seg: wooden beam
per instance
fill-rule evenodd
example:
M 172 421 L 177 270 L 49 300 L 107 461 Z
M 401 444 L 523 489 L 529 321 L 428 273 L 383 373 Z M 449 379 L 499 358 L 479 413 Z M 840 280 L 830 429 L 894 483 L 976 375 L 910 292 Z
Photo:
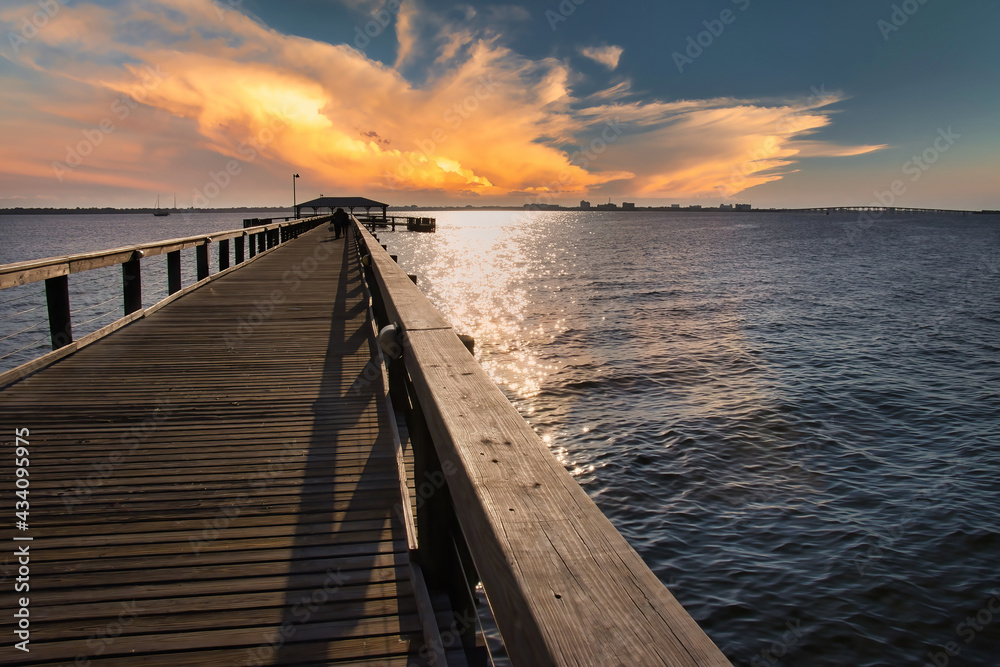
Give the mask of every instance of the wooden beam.
M 222 271 L 230 267 L 230 245 L 228 239 L 219 240 L 219 270 Z
M 31 266 L 35 263 L 11 264 L 0 266 L 0 290 L 12 287 L 66 275 L 70 274 L 69 264 L 65 262 L 57 262 L 50 264 L 42 264 L 38 266 Z
M 210 240 L 209 240 L 196 247 L 197 280 L 202 280 L 208 277 L 210 273 L 209 264 L 209 252 Z
M 181 290 L 182 286 L 181 261 L 181 254 L 180 249 L 167 253 L 168 292 L 168 294 L 173 294 Z
M 124 315 L 128 316 L 137 311 L 142 310 L 142 297 L 141 268 L 140 263 L 142 254 L 137 251 L 129 261 L 122 263 L 123 290 L 124 304 Z
M 70 301 L 68 285 L 68 276 L 64 275 L 51 278 L 45 280 L 46 297 L 52 349 L 57 350 L 73 342 Z

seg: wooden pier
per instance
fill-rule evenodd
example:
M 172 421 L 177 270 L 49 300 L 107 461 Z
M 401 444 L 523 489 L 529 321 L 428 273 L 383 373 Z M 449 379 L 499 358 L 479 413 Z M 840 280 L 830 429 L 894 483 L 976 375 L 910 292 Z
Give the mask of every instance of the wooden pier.
M 335 239 L 321 217 L 188 239 L 87 256 L 91 265 L 122 264 L 127 317 L 97 334 L 73 341 L 57 282 L 50 297 L 54 353 L 0 378 L 0 420 L 13 446 L 15 429 L 26 429 L 30 512 L 27 530 L 12 530 L 15 480 L 12 455 L 0 475 L 12 511 L 4 530 L 9 552 L 29 548 L 30 592 L 13 593 L 17 564 L 4 564 L 2 664 L 147 665 L 483 665 L 484 655 L 476 584 L 481 582 L 513 665 L 729 665 L 725 658 L 554 458 L 469 353 L 455 332 L 358 221 L 348 239 Z M 141 257 L 182 248 L 196 249 L 200 281 L 145 310 L 133 291 Z M 86 267 L 79 256 L 0 268 L 0 285 L 60 279 Z M 214 275 L 201 274 L 205 245 L 232 238 L 257 256 L 230 260 Z M 15 649 L 22 595 L 30 612 L 30 653 Z

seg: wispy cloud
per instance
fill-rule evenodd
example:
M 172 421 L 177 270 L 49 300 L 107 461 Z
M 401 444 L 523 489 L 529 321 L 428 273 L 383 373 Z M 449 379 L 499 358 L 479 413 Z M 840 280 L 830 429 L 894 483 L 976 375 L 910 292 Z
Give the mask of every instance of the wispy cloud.
M 617 46 L 602 46 L 598 47 L 585 47 L 580 49 L 581 55 L 603 65 L 612 71 L 617 69 L 622 54 L 624 49 Z

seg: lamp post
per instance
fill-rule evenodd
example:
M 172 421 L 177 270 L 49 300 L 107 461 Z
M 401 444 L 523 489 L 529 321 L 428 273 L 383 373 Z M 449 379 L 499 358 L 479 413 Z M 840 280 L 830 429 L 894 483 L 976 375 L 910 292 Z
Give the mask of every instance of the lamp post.
M 301 176 L 297 173 L 293 173 L 293 214 L 296 219 L 298 218 L 298 213 L 296 209 L 296 194 L 295 190 L 296 184 L 296 180 Z

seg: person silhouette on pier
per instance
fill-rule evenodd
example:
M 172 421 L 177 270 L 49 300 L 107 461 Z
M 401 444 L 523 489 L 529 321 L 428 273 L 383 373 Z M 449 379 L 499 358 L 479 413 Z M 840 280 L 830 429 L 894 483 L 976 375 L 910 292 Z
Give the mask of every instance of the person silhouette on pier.
M 349 218 L 346 212 L 342 208 L 338 208 L 333 215 L 333 223 L 335 234 L 335 238 L 340 239 L 342 232 L 346 237 L 346 230 L 349 222 Z

